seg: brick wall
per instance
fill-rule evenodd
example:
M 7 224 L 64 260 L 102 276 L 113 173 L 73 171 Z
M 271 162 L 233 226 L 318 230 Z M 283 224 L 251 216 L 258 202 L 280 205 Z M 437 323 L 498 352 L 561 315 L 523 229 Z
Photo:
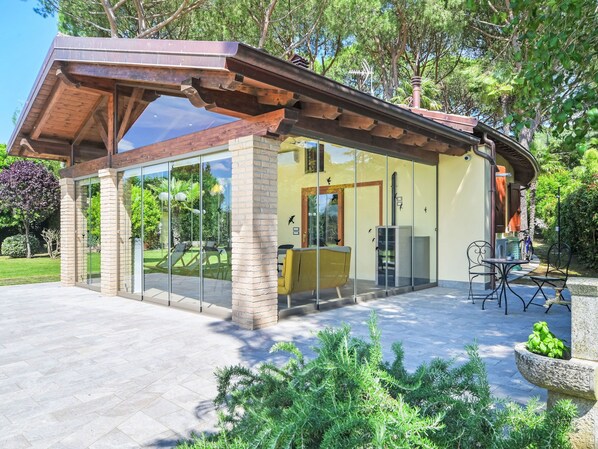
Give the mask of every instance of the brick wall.
M 76 240 L 75 217 L 76 202 L 75 195 L 75 184 L 73 178 L 60 178 L 61 200 L 61 209 L 60 213 L 61 229 L 61 284 L 67 286 L 73 286 L 76 281 Z
M 101 293 L 107 295 L 116 295 L 118 288 L 118 272 L 119 268 L 118 241 L 118 203 L 117 172 L 113 169 L 101 169 L 98 174 L 100 180 L 101 248 Z
M 229 141 L 229 150 L 232 155 L 232 320 L 246 329 L 255 329 L 272 325 L 278 321 L 277 286 L 277 156 L 280 143 L 275 140 L 257 136 L 249 136 Z

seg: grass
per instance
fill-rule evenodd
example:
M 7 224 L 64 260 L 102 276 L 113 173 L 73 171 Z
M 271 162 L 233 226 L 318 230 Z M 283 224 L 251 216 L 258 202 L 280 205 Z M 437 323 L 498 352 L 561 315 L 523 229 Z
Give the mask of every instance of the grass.
M 47 255 L 39 254 L 30 259 L 22 258 L 15 259 L 4 256 L 0 256 L 0 286 L 48 282 L 55 282 L 60 280 L 60 259 L 52 259 Z

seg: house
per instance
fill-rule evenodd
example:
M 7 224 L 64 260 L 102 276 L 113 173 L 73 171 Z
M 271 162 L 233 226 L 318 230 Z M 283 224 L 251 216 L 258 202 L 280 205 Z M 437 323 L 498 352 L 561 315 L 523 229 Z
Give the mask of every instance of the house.
M 466 246 L 475 239 L 492 240 L 497 231 L 515 230 L 518 191 L 537 175 L 538 165 L 527 150 L 477 119 L 395 106 L 240 43 L 62 37 L 55 38 L 9 143 L 9 154 L 65 161 L 61 176 L 62 284 L 96 289 L 102 293 L 216 314 L 251 329 L 275 324 L 279 317 L 432 286 L 463 286 L 467 281 Z M 494 190 L 501 190 L 502 203 L 494 200 Z M 495 178 L 495 165 L 502 167 L 503 176 Z

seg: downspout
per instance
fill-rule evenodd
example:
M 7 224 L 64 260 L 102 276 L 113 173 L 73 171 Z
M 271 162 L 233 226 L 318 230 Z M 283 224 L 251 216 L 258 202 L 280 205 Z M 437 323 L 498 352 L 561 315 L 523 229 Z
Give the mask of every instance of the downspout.
M 496 226 L 495 206 L 496 198 L 496 147 L 494 141 L 488 138 L 487 133 L 484 131 L 482 142 L 490 147 L 490 155 L 484 152 L 480 151 L 478 146 L 473 146 L 473 153 L 487 160 L 491 164 L 490 193 L 490 243 L 495 254 L 496 238 L 495 230 Z M 491 283 L 492 288 L 495 288 L 495 280 L 492 276 Z

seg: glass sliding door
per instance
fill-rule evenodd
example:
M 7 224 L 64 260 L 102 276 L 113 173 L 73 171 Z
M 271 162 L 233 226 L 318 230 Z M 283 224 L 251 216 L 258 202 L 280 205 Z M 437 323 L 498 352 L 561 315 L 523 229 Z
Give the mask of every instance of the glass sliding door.
M 170 182 L 168 174 L 168 163 L 143 168 L 142 175 L 142 205 L 141 214 L 143 218 L 142 223 L 143 247 L 143 299 L 169 305 L 170 279 L 172 263 L 177 261 L 180 256 L 180 251 L 170 251 L 170 228 L 169 223 L 171 196 Z
M 232 178 L 232 159 L 228 156 L 215 155 L 202 157 L 200 174 L 201 190 L 200 224 L 201 230 L 201 272 L 202 310 L 212 309 L 216 311 L 220 308 L 232 309 L 232 236 L 231 232 L 232 198 L 231 184 Z
M 90 178 L 76 182 L 76 194 L 77 210 L 76 214 L 77 250 L 76 262 L 77 272 L 77 280 L 79 284 L 83 284 L 91 288 L 99 289 L 101 281 L 101 255 L 100 251 L 101 245 L 100 200 L 100 186 L 98 178 Z
M 119 292 L 141 300 L 142 289 L 143 267 L 142 212 L 142 202 L 141 169 L 137 168 L 125 171 L 119 174 L 119 231 L 120 261 Z M 148 227 L 151 227 L 152 214 L 148 214 Z
M 364 298 L 371 298 L 384 296 L 388 288 L 388 274 L 389 268 L 394 262 L 389 256 L 387 220 L 388 201 L 387 176 L 387 156 L 356 150 L 355 174 L 356 180 L 354 197 L 355 211 L 355 235 L 357 251 L 356 264 L 356 294 Z
M 170 187 L 171 205 L 170 209 L 171 227 L 170 253 L 171 279 L 171 304 L 200 311 L 200 280 L 202 260 L 201 247 L 201 201 L 200 166 L 199 157 L 187 160 L 178 161 L 171 164 L 170 173 Z
M 429 286 L 437 282 L 437 170 L 436 166 L 414 163 L 414 228 L 413 247 L 413 279 L 415 288 Z

